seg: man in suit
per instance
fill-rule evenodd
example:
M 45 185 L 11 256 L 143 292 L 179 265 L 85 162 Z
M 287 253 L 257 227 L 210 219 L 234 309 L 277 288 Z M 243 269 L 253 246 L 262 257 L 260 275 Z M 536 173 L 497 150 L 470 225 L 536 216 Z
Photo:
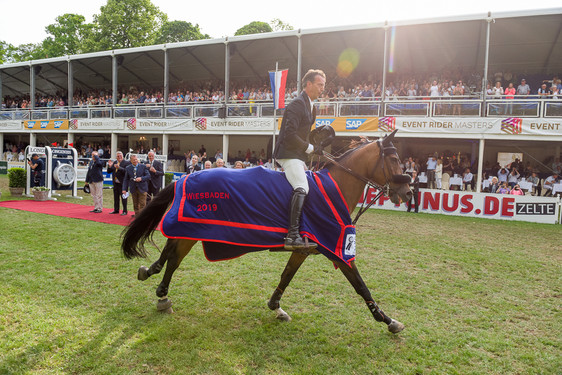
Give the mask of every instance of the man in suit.
M 92 151 L 92 158 L 88 166 L 88 170 L 86 175 L 85 182 L 89 185 L 94 204 L 94 210 L 89 211 L 95 213 L 101 213 L 103 208 L 103 185 L 104 177 L 102 172 L 103 164 L 101 160 L 97 151 Z
M 412 207 L 412 200 L 414 204 L 415 213 L 418 213 L 419 203 L 419 183 L 420 185 L 418 174 L 417 176 L 417 171 L 413 171 L 410 186 L 413 194 L 412 195 L 408 203 L 408 207 L 407 211 L 410 212 Z
M 159 192 L 162 186 L 162 177 L 164 174 L 163 170 L 163 166 L 161 162 L 155 159 L 155 154 L 153 151 L 149 151 L 148 155 L 148 159 L 145 165 L 148 169 L 150 174 L 150 179 L 148 183 L 147 205 L 153 197 Z
M 131 164 L 129 161 L 125 160 L 121 151 L 116 152 L 116 161 L 109 160 L 108 165 L 107 172 L 112 174 L 113 187 L 114 203 L 114 210 L 109 214 L 119 214 L 120 200 L 121 200 L 123 208 L 122 215 L 127 215 L 128 212 L 127 207 L 127 198 L 123 198 L 122 194 L 123 186 L 123 182 L 125 177 L 126 167 Z
M 285 110 L 277 143 L 275 147 L 275 157 L 285 172 L 285 176 L 293 189 L 290 206 L 288 234 L 285 239 L 284 246 L 286 250 L 296 250 L 317 247 L 316 243 L 311 242 L 307 245 L 300 235 L 300 219 L 304 203 L 309 190 L 308 182 L 305 173 L 306 167 L 305 163 L 310 153 L 322 154 L 321 146 L 316 148 L 308 140 L 312 125 L 315 123 L 316 113 L 313 101 L 320 97 L 325 88 L 326 76 L 322 70 L 309 70 L 303 78 L 303 92 L 287 106 Z
M 134 217 L 146 206 L 146 200 L 148 188 L 148 181 L 150 178 L 150 174 L 148 168 L 143 164 L 139 163 L 138 157 L 136 155 L 132 155 L 130 159 L 131 164 L 126 167 L 126 171 L 123 183 L 123 187 L 122 194 L 126 194 L 130 186 L 130 193 L 133 199 L 133 205 L 135 214 Z

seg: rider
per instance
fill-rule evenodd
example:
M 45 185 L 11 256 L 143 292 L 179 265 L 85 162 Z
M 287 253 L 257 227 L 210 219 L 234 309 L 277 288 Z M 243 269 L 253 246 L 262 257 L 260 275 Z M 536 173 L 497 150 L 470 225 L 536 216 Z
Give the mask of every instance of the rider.
M 275 157 L 284 170 L 285 175 L 293 190 L 290 206 L 288 233 L 283 246 L 287 250 L 296 250 L 308 248 L 314 248 L 318 245 L 312 241 L 306 244 L 300 235 L 300 219 L 303 206 L 309 190 L 307 178 L 305 173 L 307 154 L 315 153 L 321 155 L 323 146 L 317 145 L 316 147 L 308 142 L 311 127 L 315 123 L 316 111 L 312 102 L 320 97 L 325 88 L 326 78 L 324 71 L 311 69 L 305 75 L 302 81 L 304 88 L 303 92 L 285 108 L 278 140 L 275 147 Z

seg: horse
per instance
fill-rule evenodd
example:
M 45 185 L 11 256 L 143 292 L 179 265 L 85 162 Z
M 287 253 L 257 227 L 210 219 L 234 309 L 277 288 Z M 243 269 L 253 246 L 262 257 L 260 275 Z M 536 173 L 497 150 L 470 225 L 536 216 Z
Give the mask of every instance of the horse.
M 362 197 L 366 184 L 377 186 L 385 191 L 391 201 L 396 204 L 409 201 L 412 193 L 409 187 L 410 177 L 403 174 L 396 148 L 391 144 L 396 131 L 375 141 L 363 138 L 343 154 L 335 158 L 330 157 L 325 167 L 341 191 L 341 196 L 347 205 L 350 215 Z M 152 234 L 157 228 L 173 200 L 176 193 L 174 184 L 169 184 L 147 205 L 123 231 L 121 248 L 124 256 L 128 259 L 147 256 L 144 245 L 146 241 L 152 242 Z M 169 286 L 174 272 L 197 241 L 183 238 L 168 238 L 159 258 L 150 267 L 142 266 L 138 269 L 137 278 L 142 281 L 160 272 L 167 263 L 163 279 L 155 291 L 158 299 L 157 311 L 173 313 L 172 303 L 168 295 Z M 405 326 L 397 320 L 390 318 L 377 304 L 372 297 L 370 291 L 361 277 L 353 259 L 351 262 L 333 261 L 334 265 L 339 268 L 358 294 L 363 298 L 374 319 L 378 322 L 384 322 L 390 332 L 397 333 L 403 330 Z M 276 312 L 276 318 L 282 321 L 291 321 L 291 317 L 280 306 L 281 297 L 301 265 L 309 255 L 319 253 L 315 250 L 292 251 L 279 283 L 267 303 L 268 308 Z M 282 248 L 264 248 L 258 250 L 283 251 Z M 325 157 L 330 155 L 324 152 Z M 209 173 L 202 171 L 196 173 Z M 204 247 L 206 242 L 202 240 Z

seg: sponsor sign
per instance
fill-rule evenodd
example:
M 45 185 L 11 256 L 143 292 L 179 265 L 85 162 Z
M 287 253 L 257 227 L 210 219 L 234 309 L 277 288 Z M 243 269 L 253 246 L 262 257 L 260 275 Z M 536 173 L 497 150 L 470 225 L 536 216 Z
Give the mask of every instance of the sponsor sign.
M 194 126 L 192 120 L 188 119 L 152 119 L 148 120 L 142 119 L 136 119 L 136 130 L 147 131 L 175 130 L 193 130 Z
M 450 133 L 492 133 L 501 134 L 501 119 L 481 118 L 408 118 L 404 117 L 402 118 L 395 118 L 395 127 L 406 132 L 427 132 Z
M 481 193 L 456 191 L 420 189 L 419 196 L 419 212 L 432 213 L 459 216 L 478 217 L 482 218 L 555 224 L 559 222 L 560 202 L 558 198 Z M 388 197 L 383 196 L 371 207 L 381 209 L 407 211 L 407 202 L 397 206 L 391 202 Z M 377 194 L 376 190 L 369 188 L 364 198 L 367 203 Z
M 21 130 L 22 128 L 22 122 L 20 121 L 0 121 L 0 130 Z
M 72 130 L 81 130 L 92 131 L 101 130 L 105 131 L 110 130 L 123 130 L 124 128 L 123 121 L 114 119 L 74 119 L 70 121 L 69 128 Z
M 348 118 L 344 117 L 318 118 L 317 116 L 316 122 L 316 126 L 324 125 L 328 124 L 332 126 L 336 132 L 355 131 L 365 132 L 372 131 L 379 131 L 379 118 L 375 117 L 362 118 L 350 117 Z M 281 123 L 279 121 L 279 126 Z
M 24 121 L 24 125 L 25 129 L 32 130 L 69 130 L 69 120 L 32 120 L 30 121 Z
M 0 161 L 0 174 L 7 174 L 8 166 L 8 162 L 4 161 Z
M 210 118 L 201 117 L 194 120 L 194 126 L 196 130 L 209 131 L 218 130 L 222 131 L 226 130 L 233 131 L 231 130 L 252 131 L 273 131 L 273 119 L 269 118 L 232 118 L 228 119 Z

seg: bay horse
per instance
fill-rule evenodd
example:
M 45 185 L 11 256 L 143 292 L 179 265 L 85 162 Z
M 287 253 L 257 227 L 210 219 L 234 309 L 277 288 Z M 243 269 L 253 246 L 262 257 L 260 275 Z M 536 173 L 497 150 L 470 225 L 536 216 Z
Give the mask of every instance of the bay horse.
M 351 214 L 362 196 L 366 184 L 383 187 L 392 202 L 396 204 L 409 200 L 412 194 L 409 187 L 410 177 L 403 174 L 398 155 L 392 141 L 396 131 L 382 139 L 371 141 L 364 138 L 343 154 L 325 166 L 341 190 L 341 194 Z M 150 243 L 153 234 L 174 198 L 175 192 L 175 184 L 168 184 L 135 218 L 123 232 L 122 251 L 126 258 L 147 256 L 144 246 L 147 239 Z M 158 260 L 149 267 L 141 266 L 138 271 L 138 279 L 142 281 L 155 274 L 159 273 L 167 262 L 164 276 L 156 291 L 158 299 L 157 310 L 165 312 L 172 312 L 172 303 L 168 296 L 168 290 L 172 275 L 197 241 L 185 239 L 169 238 L 166 243 Z M 353 259 L 350 263 L 334 261 L 334 265 L 338 267 L 356 291 L 364 300 L 376 321 L 386 323 L 390 332 L 397 333 L 404 329 L 404 325 L 388 316 L 378 307 L 361 277 Z M 281 297 L 295 274 L 309 254 L 317 254 L 316 249 L 307 251 L 293 251 L 283 272 L 279 283 L 267 304 L 270 309 L 276 311 L 276 318 L 282 321 L 291 321 L 290 316 L 280 308 Z M 260 250 L 279 251 L 272 248 L 265 248 Z

